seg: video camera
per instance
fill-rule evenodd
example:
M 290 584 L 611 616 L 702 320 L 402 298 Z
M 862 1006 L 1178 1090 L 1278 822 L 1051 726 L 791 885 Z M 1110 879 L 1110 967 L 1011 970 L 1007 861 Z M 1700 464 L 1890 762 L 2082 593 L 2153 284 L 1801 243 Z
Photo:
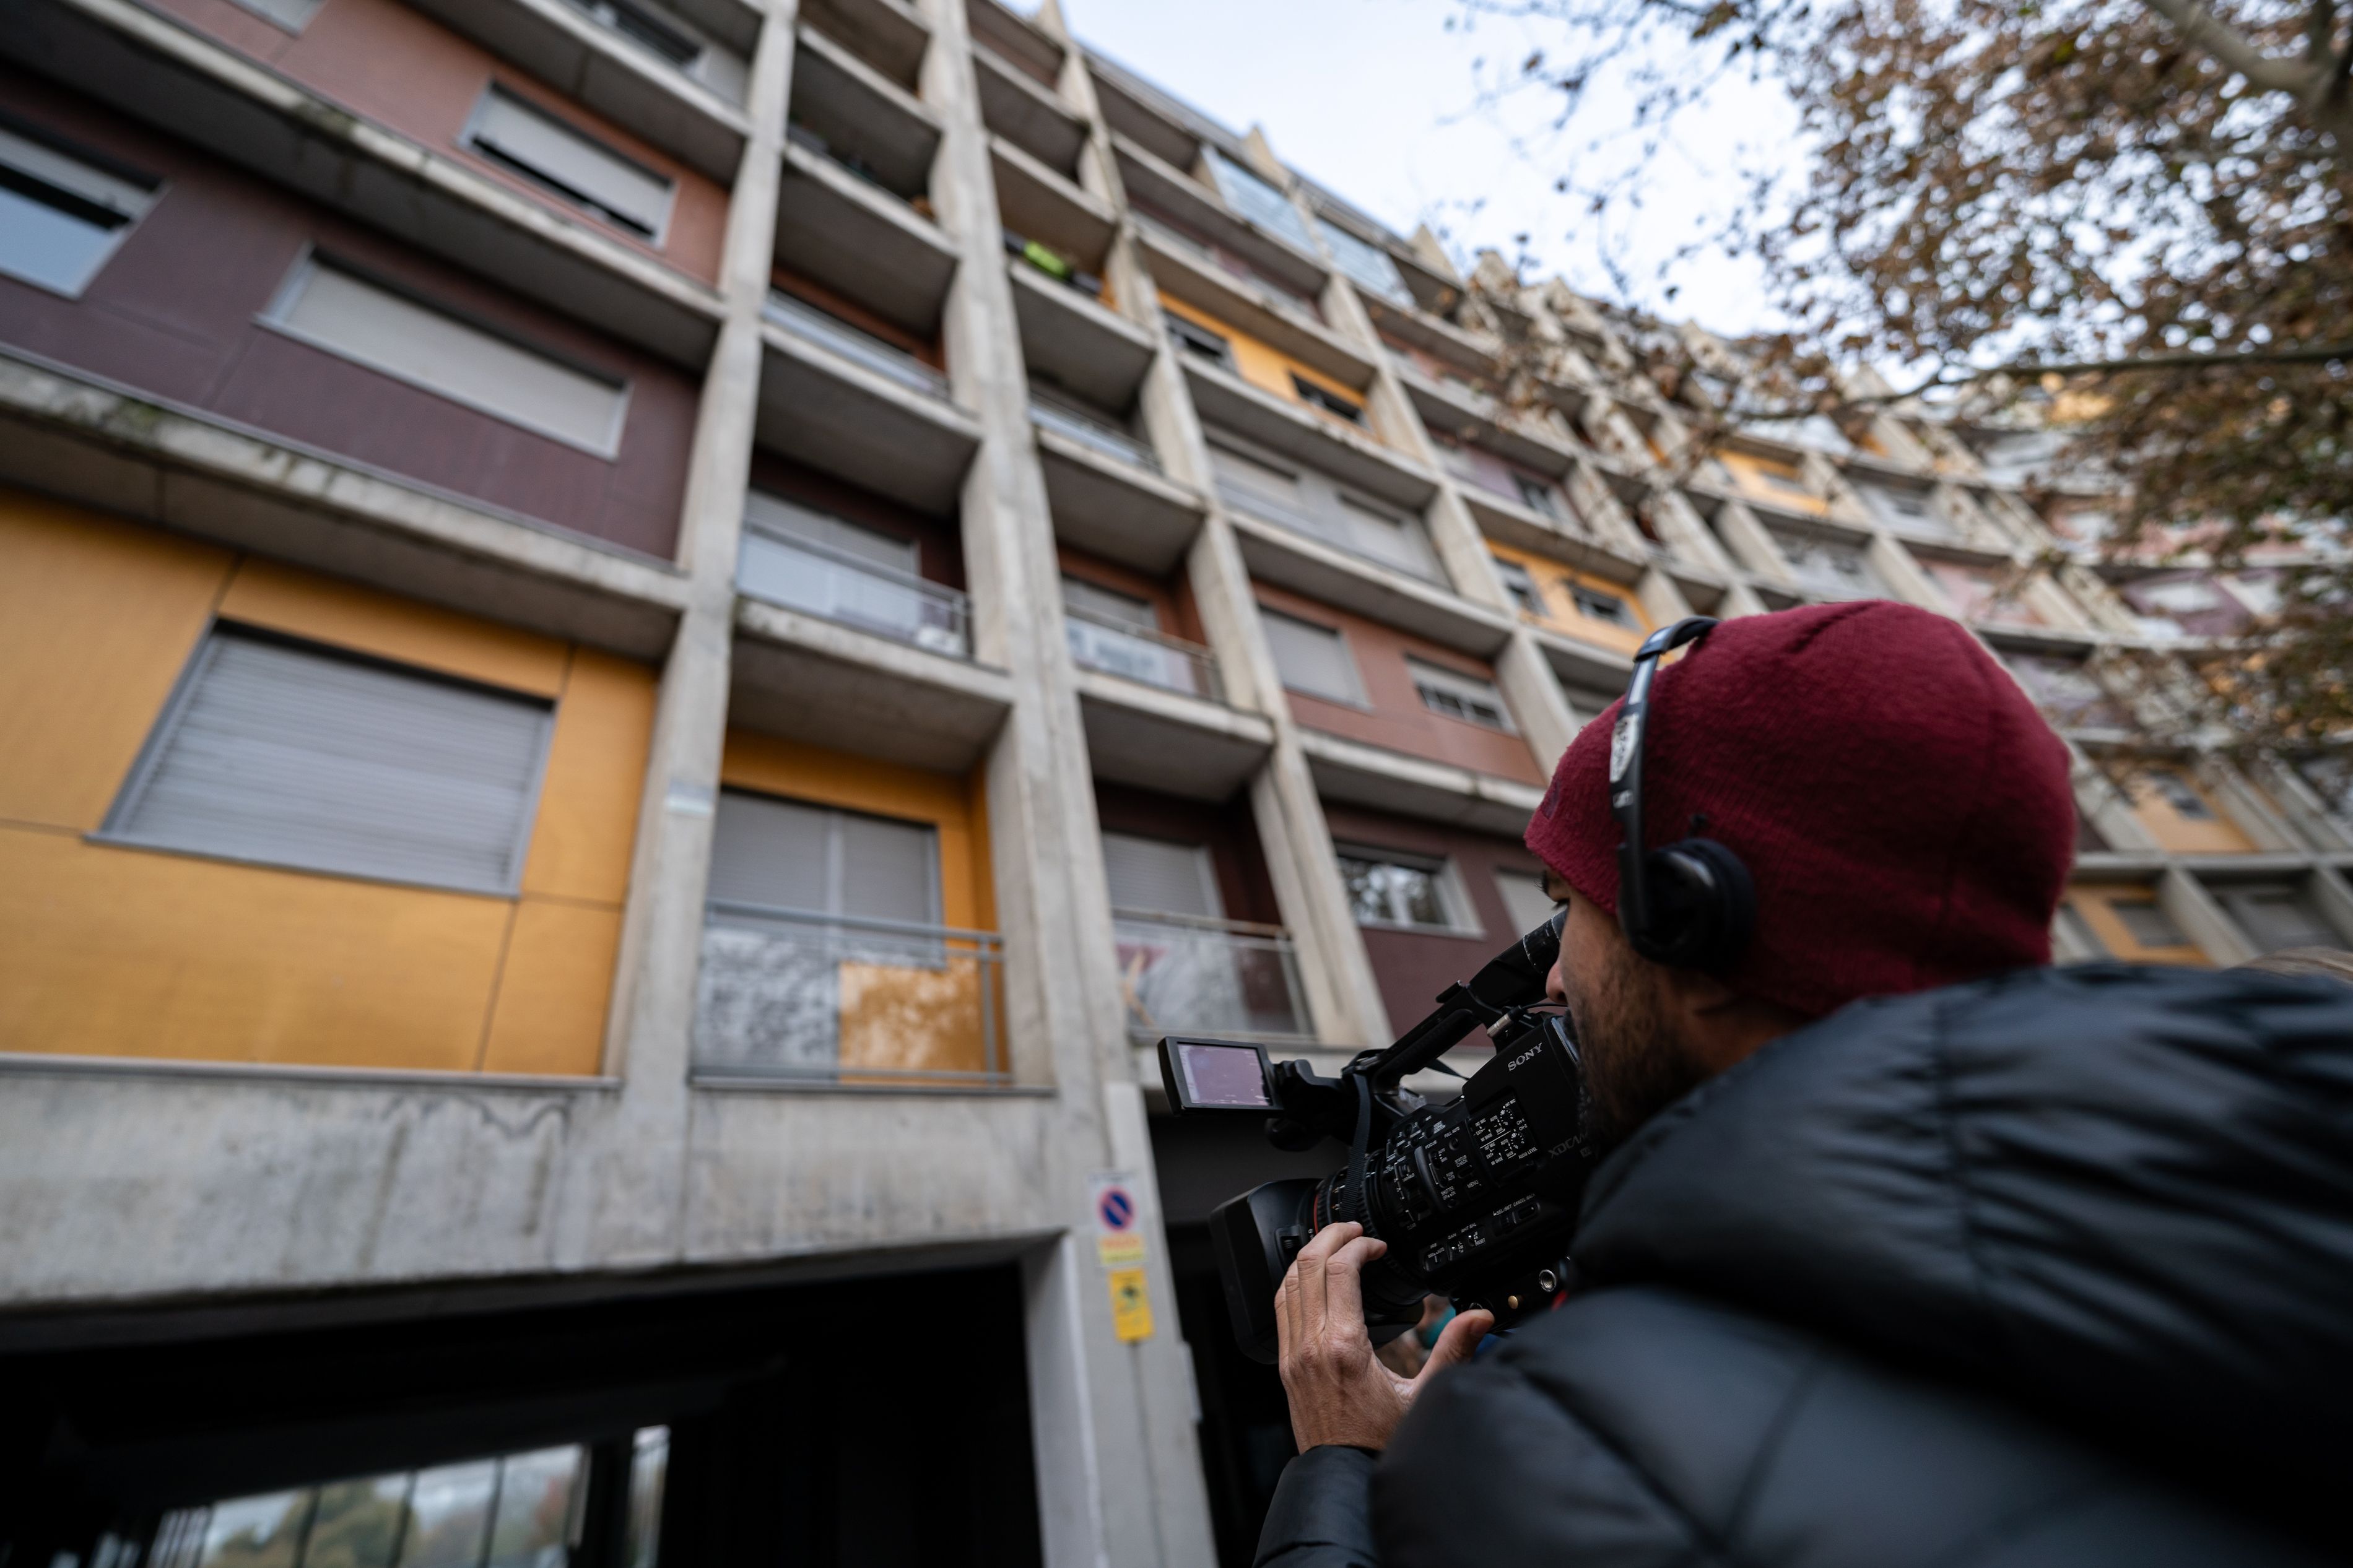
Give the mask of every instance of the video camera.
M 1181 1114 L 1263 1114 L 1275 1146 L 1303 1152 L 1328 1135 L 1350 1143 L 1348 1164 L 1327 1177 L 1271 1181 L 1219 1206 L 1209 1222 L 1227 1301 L 1240 1348 L 1256 1361 L 1273 1363 L 1278 1352 L 1274 1295 L 1296 1252 L 1322 1227 L 1356 1220 L 1389 1249 L 1362 1274 L 1365 1316 L 1377 1343 L 1419 1322 L 1428 1293 L 1447 1294 L 1461 1310 L 1479 1306 L 1494 1312 L 1499 1329 L 1553 1304 L 1571 1279 L 1567 1246 L 1593 1156 L 1585 1138 L 1585 1089 L 1577 1042 L 1566 1014 L 1544 1006 L 1546 980 L 1558 952 L 1562 918 L 1556 915 L 1438 997 L 1437 1010 L 1388 1047 L 1359 1054 L 1333 1079 L 1295 1060 L 1272 1063 L 1261 1044 L 1169 1037 L 1158 1044 L 1167 1098 Z M 1485 1029 L 1496 1049 L 1452 1100 L 1432 1104 L 1402 1085 L 1408 1076 L 1431 1067 L 1474 1028 Z

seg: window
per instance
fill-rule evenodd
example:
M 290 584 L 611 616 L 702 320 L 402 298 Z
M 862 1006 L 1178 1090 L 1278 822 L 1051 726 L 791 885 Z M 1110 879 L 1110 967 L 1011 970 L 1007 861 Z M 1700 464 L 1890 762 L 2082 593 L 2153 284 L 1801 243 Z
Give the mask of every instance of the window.
M 1366 706 L 1358 671 L 1345 637 L 1341 631 L 1261 607 L 1261 617 L 1280 676 L 1287 689 L 1356 706 Z
M 1549 921 L 1560 907 L 1546 891 L 1542 873 L 1498 868 L 1494 871 L 1495 883 L 1516 931 L 1525 932 Z
M 1940 539 L 1958 539 L 1959 533 L 1951 522 L 1934 507 L 1929 493 L 1864 482 L 1855 487 L 1871 511 L 1887 527 L 1919 537 Z
M 1546 611 L 1533 576 L 1528 568 L 1521 563 L 1496 556 L 1492 558 L 1500 582 L 1514 606 L 1523 614 L 1540 618 L 1546 618 Z
M 1206 847 L 1105 830 L 1101 835 L 1112 904 L 1117 910 L 1221 919 L 1223 909 L 1210 852 Z
M 571 0 L 576 9 L 681 69 L 691 68 L 704 54 L 704 46 L 680 26 L 628 0 Z
M 1101 621 L 1155 633 L 1159 630 L 1158 616 L 1149 600 L 1064 574 L 1060 580 L 1063 601 L 1068 607 Z
M 2001 658 L 2034 702 L 2061 728 L 2113 728 L 2124 722 L 2120 710 L 2085 661 L 2038 654 L 2008 651 Z
M 718 804 L 708 897 L 714 902 L 915 925 L 935 925 L 940 917 L 936 831 L 932 826 L 871 816 L 730 788 L 722 791 Z
M 2072 904 L 2063 902 L 2054 913 L 2054 945 L 2081 955 L 2084 959 L 2095 959 L 2107 954 L 2107 945 L 2100 941 L 2089 923 Z
M 1336 502 L 1337 519 L 1343 529 L 1339 542 L 1344 548 L 1427 580 L 1437 580 L 1436 562 L 1419 520 L 1403 516 L 1340 496 Z
M 207 634 L 102 830 L 111 840 L 319 871 L 491 892 L 512 892 L 518 882 L 535 807 L 553 713 L 547 702 L 223 626 Z
M 1200 360 L 1229 371 L 1235 369 L 1229 339 L 1184 317 L 1170 313 L 1165 317 L 1170 335 L 1183 351 Z
M 1458 932 L 1476 930 L 1464 916 L 1462 901 L 1447 863 L 1441 859 L 1344 847 L 1338 850 L 1338 863 L 1356 918 L 1360 925 Z
M 2158 770 L 2147 776 L 2153 792 L 2166 802 L 2175 814 L 2185 820 L 2207 821 L 2215 820 L 2215 814 L 2202 792 L 2185 775 L 2170 770 Z
M 1291 378 L 1295 392 L 1300 400 L 1316 408 L 1339 417 L 1352 424 L 1362 425 L 1364 421 L 1364 410 L 1360 405 L 1293 373 Z
M 954 658 L 969 656 L 968 627 L 965 599 L 955 591 L 920 577 L 917 543 L 756 490 L 747 494 L 737 582 L 740 592 L 765 602 L 849 625 Z
M 1299 213 L 1283 192 L 1212 148 L 1205 154 L 1216 185 L 1229 206 L 1257 226 L 1312 252 L 1314 247 Z
M 2108 906 L 2136 944 L 2147 949 L 2168 948 L 2188 945 L 2188 938 L 2153 896 L 2114 899 Z
M 1491 682 L 1409 658 L 1407 665 L 1425 708 L 1442 715 L 1507 733 L 1514 732 L 1510 717 L 1499 691 Z
M 289 32 L 299 34 L 322 4 L 322 0 L 233 0 L 239 6 L 273 23 Z
M 154 185 L 108 171 L 0 125 L 0 272 L 77 298 L 154 200 Z
M 586 1446 L 568 1445 L 399 1472 L 372 1475 L 165 1511 L 144 1559 L 150 1568 L 388 1568 L 397 1542 L 401 1568 L 522 1568 L 579 1560 L 578 1542 L 567 1539 L 581 1518 L 598 1458 Z M 667 1428 L 649 1426 L 635 1433 L 628 1475 L 628 1568 L 654 1568 L 651 1536 L 660 1515 L 659 1461 L 667 1449 Z
M 673 183 L 494 85 L 484 93 L 465 141 L 482 155 L 638 237 L 659 242 L 671 205 Z
M 2353 820 L 2353 755 L 2340 753 L 2312 756 L 2297 760 L 2294 764 L 2295 772 L 2320 798 L 2327 809 L 2342 817 Z
M 617 452 L 627 404 L 627 385 L 572 366 L 314 257 L 300 264 L 269 314 L 274 326 L 317 347 L 457 402 L 607 458 Z
M 1624 597 L 1568 579 L 1563 579 L 1563 584 L 1568 591 L 1579 615 L 1614 626 L 1639 631 L 1639 625 Z
M 1412 301 L 1391 255 L 1384 248 L 1321 216 L 1315 227 L 1341 271 L 1379 297 L 1398 305 L 1409 305 Z
M 1515 473 L 1512 476 L 1514 488 L 1521 501 L 1532 510 L 1548 517 L 1560 520 L 1562 513 L 1556 491 L 1550 483 Z
M 2219 890 L 2220 900 L 2260 952 L 2270 952 L 2302 947 L 2344 948 L 2346 941 L 2297 887 L 2275 884 Z

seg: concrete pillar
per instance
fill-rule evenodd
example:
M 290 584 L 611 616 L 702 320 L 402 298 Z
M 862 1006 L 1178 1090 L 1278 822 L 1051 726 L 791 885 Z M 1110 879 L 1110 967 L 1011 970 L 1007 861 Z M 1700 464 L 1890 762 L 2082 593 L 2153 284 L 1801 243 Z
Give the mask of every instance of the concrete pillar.
M 750 132 L 731 196 L 720 284 L 726 312 L 704 380 L 682 508 L 680 564 L 689 573 L 689 597 L 659 686 L 607 1036 L 606 1071 L 624 1079 L 606 1152 L 581 1194 L 583 1207 L 567 1216 L 571 1252 L 653 1262 L 673 1255 L 679 1244 L 685 1178 L 680 1158 L 687 1144 L 689 1058 L 719 767 L 727 721 L 736 557 L 752 451 L 761 363 L 760 315 L 768 290 L 780 180 L 780 153 L 794 51 L 794 0 L 772 0 L 751 65 L 746 99 Z
M 1246 564 L 1217 496 L 1206 440 L 1161 321 L 1157 295 L 1129 222 L 1122 222 L 1105 271 L 1120 311 L 1149 330 L 1160 344 L 1139 396 L 1145 424 L 1167 471 L 1210 499 L 1208 515 L 1187 556 L 1187 573 L 1209 645 L 1216 651 L 1230 702 L 1266 713 L 1276 731 L 1273 754 L 1251 783 L 1251 809 L 1282 919 L 1298 952 L 1305 999 L 1318 1039 L 1335 1046 L 1385 1045 L 1391 1037 L 1386 1010 L 1332 852 L 1332 837 L 1259 617 Z M 1099 101 L 1075 49 L 1062 83 L 1065 99 L 1091 123 L 1090 145 L 1082 161 L 1082 184 L 1127 211 Z
M 1011 673 L 1018 700 L 987 761 L 990 836 L 1017 1071 L 1049 1076 L 1060 1091 L 1054 1146 L 1038 1152 L 1072 1228 L 1030 1258 L 1025 1270 L 1033 1423 L 1046 1559 L 1053 1567 L 1189 1568 L 1215 1558 L 1193 1417 L 1196 1404 L 1160 1229 L 1151 1152 L 1131 1070 L 1114 954 L 1103 938 L 1109 907 L 1086 743 L 1064 626 L 1054 535 L 1028 411 L 1028 386 L 962 0 L 934 0 L 924 8 L 935 37 L 922 71 L 921 94 L 945 128 L 933 175 L 933 201 L 963 255 L 944 321 L 954 395 L 977 417 L 985 438 L 961 493 L 963 533 L 974 608 L 976 657 Z M 1150 1339 L 1124 1344 L 1114 1335 L 1108 1285 L 1094 1256 L 1087 1174 L 1102 1168 L 1130 1172 L 1145 1214 L 1156 1328 Z

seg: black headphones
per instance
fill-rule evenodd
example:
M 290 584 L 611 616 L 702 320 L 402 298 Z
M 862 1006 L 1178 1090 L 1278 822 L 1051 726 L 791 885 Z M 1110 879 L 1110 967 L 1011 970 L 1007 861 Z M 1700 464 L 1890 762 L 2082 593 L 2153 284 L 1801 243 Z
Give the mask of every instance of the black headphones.
M 1719 623 L 1713 617 L 1693 616 L 1651 634 L 1634 655 L 1632 674 L 1611 736 L 1608 779 L 1612 813 L 1620 826 L 1618 915 L 1622 929 L 1636 952 L 1655 962 L 1715 973 L 1732 967 L 1746 950 L 1757 921 L 1754 880 L 1734 850 L 1706 837 L 1692 836 L 1646 853 L 1641 794 L 1644 742 L 1651 689 L 1662 657 L 1679 647 L 1696 644 Z

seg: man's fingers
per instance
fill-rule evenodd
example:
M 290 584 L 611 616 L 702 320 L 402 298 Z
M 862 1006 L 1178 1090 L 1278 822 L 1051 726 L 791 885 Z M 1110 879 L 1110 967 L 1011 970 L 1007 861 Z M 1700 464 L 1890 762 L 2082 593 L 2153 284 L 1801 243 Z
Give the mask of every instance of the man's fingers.
M 1483 1308 L 1457 1314 L 1446 1326 L 1415 1382 L 1417 1389 L 1432 1375 L 1446 1367 L 1470 1359 L 1480 1342 L 1493 1327 L 1493 1315 Z
M 1324 1265 L 1324 1322 L 1360 1335 L 1365 1332 L 1360 1274 L 1363 1268 L 1387 1253 L 1387 1242 L 1359 1234 L 1334 1250 Z
M 1364 1226 L 1351 1221 L 1326 1226 L 1311 1238 L 1295 1258 L 1289 1273 L 1299 1284 L 1300 1329 L 1306 1332 L 1313 1333 L 1327 1317 L 1328 1260 L 1335 1252 L 1362 1235 Z

